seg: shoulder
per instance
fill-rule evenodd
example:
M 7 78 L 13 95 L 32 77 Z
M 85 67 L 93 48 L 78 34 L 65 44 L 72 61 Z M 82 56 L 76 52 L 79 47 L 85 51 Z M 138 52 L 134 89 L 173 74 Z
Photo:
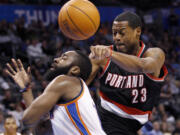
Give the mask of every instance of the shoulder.
M 77 85 L 77 83 L 78 85 L 80 81 L 79 80 L 77 77 L 65 75 L 61 75 L 57 77 L 51 82 L 51 85 L 57 88 L 58 90 L 62 89 L 66 88 L 64 89 L 72 88 L 72 87 Z
M 152 48 L 148 48 L 145 53 L 149 52 L 158 53 L 163 53 L 164 55 L 164 51 L 160 48 L 156 47 Z
M 156 55 L 164 57 L 165 55 L 164 51 L 160 48 L 156 47 L 154 48 L 148 48 L 144 54 L 145 58 L 147 55 L 147 57 L 152 55 L 153 56 L 158 56 Z
M 71 93 L 72 91 L 80 88 L 81 86 L 80 84 L 80 80 L 76 77 L 65 75 L 61 75 L 57 77 L 54 80 L 49 83 L 44 92 L 45 94 L 50 93 L 54 93 L 61 96 L 67 94 L 67 93 Z
M 65 83 L 63 82 L 70 83 L 71 83 L 77 80 L 80 80 L 76 77 L 67 75 L 61 75 L 57 76 L 54 80 L 53 79 L 54 83 L 63 83 L 61 82 Z

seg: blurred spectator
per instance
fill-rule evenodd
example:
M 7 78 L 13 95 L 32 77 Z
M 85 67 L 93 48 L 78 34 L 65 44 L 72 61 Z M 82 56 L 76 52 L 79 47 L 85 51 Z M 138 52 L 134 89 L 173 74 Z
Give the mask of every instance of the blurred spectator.
M 2 110 L 0 110 L 0 133 L 3 132 L 4 132 L 4 114 Z
M 162 120 L 166 121 L 168 116 L 167 111 L 169 114 L 169 118 L 172 114 L 174 118 L 172 119 L 171 117 L 172 122 L 174 121 L 173 119 L 178 117 L 180 114 L 180 112 L 179 107 L 178 109 L 175 99 L 176 101 L 176 94 L 179 94 L 179 89 L 173 76 L 172 75 L 168 75 L 170 76 L 167 76 L 165 85 L 163 86 L 161 90 L 159 106 L 159 110 L 162 116 Z
M 160 130 L 160 125 L 159 121 L 154 121 L 153 124 L 153 130 L 148 134 L 151 135 L 163 135 L 163 134 Z
M 3 98 L 2 102 L 6 109 L 10 110 L 14 110 L 15 109 L 15 105 L 16 101 L 14 97 L 13 99 L 12 92 L 9 90 L 4 91 L 5 94 L 4 95 L 4 100 Z
M 176 35 L 177 33 L 178 28 L 179 24 L 178 19 L 179 19 L 177 15 L 174 11 L 174 9 L 172 9 L 171 8 L 170 13 L 168 17 L 169 30 L 172 35 Z
M 8 90 L 10 87 L 8 83 L 0 76 L 0 88 L 4 90 Z
M 55 55 L 56 50 L 55 46 L 56 48 L 55 44 L 52 45 L 51 43 L 50 45 L 48 41 L 44 39 L 42 42 L 42 50 L 44 54 L 51 56 Z
M 12 79 L 8 77 L 5 71 L 6 67 L 5 65 L 2 69 L 1 71 L 0 69 L 0 77 L 2 77 L 2 79 L 8 84 L 4 85 L 5 87 L 4 86 L 5 89 L 3 90 L 10 90 L 11 89 L 16 90 L 17 89 L 17 85 L 13 82 L 12 83 Z
M 8 31 L 8 25 L 6 21 L 4 20 L 0 22 L 0 51 L 2 56 L 10 56 L 11 58 L 12 54 L 12 41 L 10 35 L 9 36 L 7 29 Z
M 153 126 L 151 121 L 148 121 L 142 128 L 141 130 L 142 134 L 143 135 L 149 135 L 153 129 Z
M 171 123 L 163 122 L 161 124 L 161 130 L 163 134 L 164 135 L 171 135 L 171 131 L 172 133 L 171 129 L 172 131 L 172 125 L 169 124 Z
M 10 89 L 10 87 L 8 83 L 3 77 L 3 70 L 1 66 L 0 67 L 0 88 L 4 90 L 6 90 Z M 2 99 L 1 94 L 0 96 L 0 102 Z
M 10 115 L 8 115 L 5 117 L 4 126 L 5 130 L 4 133 L 0 133 L 0 135 L 21 135 L 21 134 L 17 132 L 17 128 L 16 121 L 14 117 Z
M 11 111 L 8 111 L 8 114 L 12 115 L 15 119 L 16 121 L 17 127 L 20 127 L 21 122 L 23 114 L 23 110 L 20 103 L 16 103 L 15 106 L 15 110 Z
M 173 132 L 173 135 L 180 135 L 180 119 L 177 119 L 175 129 Z
M 42 45 L 37 38 L 38 37 L 34 37 L 32 40 L 31 44 L 27 47 L 27 54 L 29 58 L 30 63 L 33 63 L 31 62 L 37 59 L 40 59 L 45 60 L 46 58 L 46 56 L 43 52 L 41 46 L 42 48 Z

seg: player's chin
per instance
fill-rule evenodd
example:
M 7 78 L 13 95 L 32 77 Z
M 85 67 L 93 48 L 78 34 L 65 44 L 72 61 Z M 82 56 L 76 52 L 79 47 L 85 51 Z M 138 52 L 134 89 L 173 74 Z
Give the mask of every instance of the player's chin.
M 128 53 L 127 52 L 127 50 L 125 46 L 123 45 L 119 46 L 117 45 L 116 47 L 118 52 Z

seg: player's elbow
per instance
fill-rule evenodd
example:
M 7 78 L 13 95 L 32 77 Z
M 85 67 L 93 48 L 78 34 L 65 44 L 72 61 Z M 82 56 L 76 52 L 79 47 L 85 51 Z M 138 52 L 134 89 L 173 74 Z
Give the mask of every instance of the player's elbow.
M 29 127 L 30 124 L 31 126 L 29 119 L 27 117 L 23 116 L 22 120 L 23 126 L 28 127 Z
M 26 116 L 23 116 L 22 121 L 24 127 L 30 128 L 34 126 L 36 124 L 32 123 L 31 119 Z
M 22 119 L 23 124 L 29 124 L 30 122 L 30 118 L 27 118 L 29 117 L 25 114 L 27 113 L 24 113 Z
M 142 73 L 154 73 L 155 72 L 157 68 L 157 64 L 152 62 L 148 62 L 144 60 L 142 60 L 142 62 L 140 66 L 139 67 L 139 72 Z
M 32 124 L 32 119 L 33 119 L 30 115 L 26 109 L 23 114 L 22 120 L 23 124 L 28 125 L 28 124 Z

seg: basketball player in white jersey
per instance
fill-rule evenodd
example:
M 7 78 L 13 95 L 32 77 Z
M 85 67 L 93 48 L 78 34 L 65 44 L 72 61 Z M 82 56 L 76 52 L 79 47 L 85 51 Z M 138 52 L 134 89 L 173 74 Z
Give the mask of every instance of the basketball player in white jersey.
M 32 91 L 29 84 L 31 83 L 29 74 L 30 69 L 29 67 L 27 72 L 26 72 L 20 60 L 16 60 L 12 59 L 12 64 L 7 63 L 8 68 L 6 71 L 8 75 L 12 77 L 15 82 L 19 85 L 23 93 L 23 97 L 26 103 L 27 108 L 24 113 L 23 118 L 23 123 L 27 126 L 31 126 L 38 122 L 43 116 L 52 110 L 50 114 L 51 121 L 54 135 L 105 135 L 103 130 L 96 110 L 95 105 L 91 97 L 88 89 L 86 85 L 83 80 L 86 80 L 91 72 L 92 65 L 88 57 L 79 51 L 71 51 L 64 53 L 61 57 L 55 58 L 49 73 L 49 76 L 54 79 L 50 82 L 44 91 L 43 94 L 38 97 L 33 101 Z

